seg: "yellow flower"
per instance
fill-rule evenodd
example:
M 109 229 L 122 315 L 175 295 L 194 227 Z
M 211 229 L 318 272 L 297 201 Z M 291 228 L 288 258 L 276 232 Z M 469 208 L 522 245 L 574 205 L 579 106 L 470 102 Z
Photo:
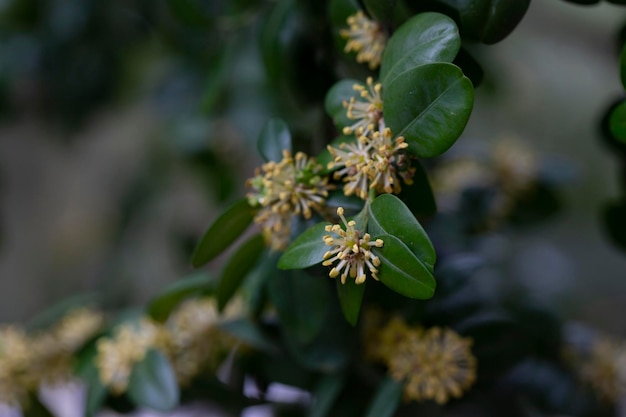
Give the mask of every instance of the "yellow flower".
M 0 327 L 0 402 L 12 406 L 26 406 L 27 397 L 28 393 L 36 389 L 36 382 L 33 376 L 33 369 L 35 356 L 32 347 L 32 342 L 22 329 L 12 326 Z
M 296 215 L 301 215 L 308 220 L 312 215 L 312 209 L 321 210 L 332 186 L 328 184 L 328 178 L 319 175 L 323 167 L 300 151 L 293 158 L 289 151 L 283 150 L 283 159 L 279 162 L 272 161 L 265 164 L 257 172 L 255 177 L 251 179 L 246 183 L 256 191 L 248 194 L 248 202 L 254 207 L 260 207 L 255 217 L 255 222 L 261 225 L 266 242 L 275 250 L 281 250 L 285 248 L 289 241 L 292 217 Z
M 208 370 L 214 372 L 227 356 L 237 343 L 236 339 L 222 331 L 218 326 L 220 319 L 215 301 L 209 298 L 198 298 L 188 300 L 181 304 L 168 319 L 166 326 L 170 334 L 172 347 L 170 354 L 175 372 L 180 385 L 186 385 L 199 373 L 204 370 Z M 231 316 L 238 313 L 226 309 L 225 317 Z
M 493 148 L 491 158 L 493 162 L 498 180 L 506 193 L 515 196 L 531 189 L 537 177 L 538 171 L 538 162 L 536 154 L 527 146 L 522 142 L 510 139 L 504 139 L 496 143 Z
M 474 383 L 476 376 L 476 360 L 471 351 L 472 340 L 462 337 L 452 330 L 435 327 L 425 330 L 418 328 L 405 327 L 403 330 L 400 326 L 387 343 L 393 343 L 388 346 L 385 361 L 388 365 L 390 376 L 399 381 L 404 381 L 404 388 L 405 398 L 416 401 L 433 400 L 440 404 L 445 404 L 451 397 L 458 398 Z
M 374 84 L 372 77 L 368 77 L 366 81 L 366 86 L 359 84 L 354 84 L 353 89 L 358 92 L 360 97 L 366 101 L 359 100 L 355 97 L 351 97 L 349 101 L 344 101 L 343 106 L 347 108 L 347 117 L 352 120 L 357 120 L 354 124 L 343 128 L 343 134 L 348 135 L 354 133 L 358 136 L 365 135 L 378 128 L 379 124 L 383 119 L 383 103 L 381 94 L 382 86 L 380 83 Z
M 334 172 L 334 179 L 344 178 L 344 194 L 348 196 L 354 194 L 363 199 L 367 198 L 370 189 L 374 189 L 378 193 L 397 193 L 401 192 L 400 178 L 408 185 L 412 184 L 412 179 L 415 169 L 408 166 L 408 158 L 401 152 L 409 146 L 401 135 L 393 140 L 393 134 L 389 128 L 384 128 L 359 137 L 355 143 L 341 143 L 338 148 L 328 146 L 329 151 L 334 160 L 327 165 L 329 169 L 341 168 Z
M 118 395 L 126 392 L 133 366 L 143 359 L 150 348 L 167 351 L 168 343 L 167 336 L 162 326 L 146 317 L 135 323 L 122 324 L 116 330 L 113 337 L 99 339 L 97 345 L 97 355 L 95 361 L 98 369 L 101 382 L 113 393 Z
M 380 239 L 373 241 L 368 233 L 363 234 L 355 228 L 356 223 L 352 220 L 348 222 L 344 216 L 344 209 L 340 206 L 337 210 L 337 214 L 341 219 L 345 227 L 345 229 L 338 224 L 331 225 L 327 225 L 325 230 L 336 236 L 326 235 L 322 238 L 327 246 L 332 246 L 333 248 L 324 254 L 324 260 L 322 264 L 325 266 L 329 266 L 336 262 L 338 262 L 329 272 L 330 278 L 335 278 L 341 274 L 341 281 L 344 285 L 348 276 L 355 279 L 356 284 L 361 284 L 365 282 L 366 278 L 365 269 L 367 268 L 374 279 L 378 280 L 377 275 L 378 271 L 376 267 L 380 265 L 380 259 L 369 250 L 373 247 L 382 247 L 384 242 Z
M 597 394 L 599 398 L 609 402 L 615 402 L 626 393 L 626 347 L 624 344 L 602 336 L 592 346 L 587 355 L 574 357 L 578 364 L 577 371 L 579 376 L 582 381 L 590 385 Z
M 383 29 L 377 22 L 366 17 L 360 9 L 356 14 L 352 15 L 346 19 L 350 29 L 344 29 L 339 32 L 343 38 L 348 40 L 345 47 L 345 52 L 357 52 L 356 59 L 358 63 L 369 63 L 369 68 L 373 70 L 377 68 L 380 64 L 382 56 L 387 40 L 387 35 Z

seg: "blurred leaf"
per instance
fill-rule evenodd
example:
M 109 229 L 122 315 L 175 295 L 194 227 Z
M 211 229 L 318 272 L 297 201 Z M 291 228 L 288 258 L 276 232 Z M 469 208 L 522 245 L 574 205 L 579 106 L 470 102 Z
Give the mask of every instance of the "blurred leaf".
M 375 199 L 369 206 L 368 232 L 372 235 L 380 235 L 385 234 L 394 236 L 404 243 L 431 272 L 436 261 L 436 253 L 428 236 L 420 224 L 405 204 L 399 198 L 392 194 L 382 194 Z
M 155 320 L 159 322 L 165 322 L 173 310 L 185 299 L 192 295 L 203 293 L 208 291 L 214 287 L 215 280 L 206 272 L 202 271 L 191 275 L 175 282 L 166 287 L 164 291 L 150 302 L 147 307 L 147 313 Z
M 233 253 L 224 266 L 216 291 L 216 295 L 218 302 L 218 307 L 221 312 L 231 298 L 236 292 L 250 271 L 256 266 L 264 248 L 264 240 L 261 234 L 257 234 L 246 241 Z
M 234 320 L 230 320 L 219 323 L 219 327 L 226 332 L 238 338 L 253 347 L 269 353 L 275 353 L 277 348 L 273 341 L 259 328 L 257 324 L 247 319 L 238 319 Z
M 167 1 L 170 11 L 171 9 L 173 15 L 180 19 L 185 24 L 192 27 L 210 26 L 211 22 L 210 16 L 206 14 L 205 6 L 202 5 L 203 2 L 199 0 L 169 0 Z
M 522 19 L 526 12 L 531 0 L 456 0 L 455 5 L 460 17 L 461 34 L 464 38 L 468 38 L 480 41 L 487 44 L 492 44 L 500 41 L 508 36 Z
M 463 75 L 460 69 L 453 64 L 441 63 L 425 64 L 404 72 L 383 87 L 384 115 L 386 123 L 397 136 L 404 136 L 411 151 L 420 157 L 434 157 L 444 152 L 453 145 L 465 128 L 472 110 L 474 93 L 471 81 Z
M 205 233 L 193 253 L 191 261 L 193 266 L 197 268 L 207 263 L 228 248 L 248 227 L 252 221 L 254 216 L 253 210 L 245 197 L 234 203 L 223 213 L 218 217 Z
M 392 18 L 394 10 L 396 4 L 396 0 L 363 0 L 363 3 L 369 15 L 375 20 L 383 23 L 388 22 Z
M 406 71 L 423 64 L 437 62 L 452 62 L 459 50 L 461 42 L 457 27 L 453 20 L 446 16 L 438 13 L 422 13 L 415 16 L 400 26 L 389 40 L 384 53 L 381 65 L 380 78 L 385 86 L 389 85 L 396 77 Z
M 333 24 L 338 28 L 347 27 L 347 18 L 351 15 L 355 14 L 360 8 L 358 0 L 330 0 L 328 8 L 329 9 L 328 13 Z
M 612 109 L 609 121 L 610 125 L 610 130 L 613 136 L 622 143 L 626 143 L 626 100 L 613 109 Z
M 353 121 L 347 116 L 347 109 L 343 105 L 343 101 L 349 101 L 351 97 L 355 97 L 358 101 L 361 98 L 353 88 L 356 84 L 363 84 L 355 79 L 343 79 L 332 86 L 326 94 L 324 105 L 327 114 L 330 116 L 340 132 L 344 127 L 352 125 Z
M 283 149 L 292 152 L 291 134 L 285 122 L 279 119 L 271 119 L 266 124 L 262 130 L 258 140 L 258 147 L 261 155 L 265 161 L 281 161 L 283 158 Z
M 276 273 L 269 279 L 268 286 L 270 299 L 275 307 L 285 332 L 299 344 L 306 344 L 312 341 L 320 332 L 327 316 L 328 306 L 330 299 L 328 284 L 325 277 L 314 277 L 300 271 L 285 271 Z
M 37 315 L 31 320 L 25 326 L 28 331 L 35 331 L 47 328 L 53 325 L 73 310 L 79 308 L 93 306 L 96 302 L 98 298 L 96 294 L 80 294 L 74 296 L 68 297 L 57 304 L 45 310 Z
M 626 89 L 626 43 L 625 43 L 622 48 L 619 59 L 620 71 L 620 77 L 623 88 Z
M 289 46 L 294 40 L 300 27 L 299 22 L 298 11 L 295 0 L 284 0 L 270 5 L 272 8 L 264 21 L 260 36 L 260 43 L 262 56 L 268 79 L 275 83 L 286 78 L 286 72 L 291 71 L 290 67 L 295 64 L 288 60 L 288 52 Z
M 322 262 L 323 256 L 328 249 L 323 240 L 323 236 L 327 234 L 325 228 L 328 223 L 321 222 L 315 225 L 304 232 L 290 244 L 279 260 L 278 265 L 279 269 L 301 269 L 309 267 Z
M 376 394 L 369 404 L 365 417 L 392 417 L 401 403 L 403 391 L 403 383 L 387 377 L 379 384 Z
M 154 349 L 149 349 L 146 354 L 143 360 L 135 365 L 131 374 L 128 389 L 128 396 L 136 405 L 163 412 L 168 412 L 178 405 L 179 399 L 179 389 L 175 374 L 170 363 L 164 354 Z
M 604 209 L 604 220 L 605 230 L 608 234 L 613 244 L 623 250 L 626 250 L 626 199 L 622 198 L 622 199 L 610 202 Z
M 415 217 L 424 216 L 430 216 L 436 213 L 437 209 L 435 198 L 426 172 L 417 159 L 411 160 L 411 166 L 416 169 L 413 178 L 413 184 L 409 185 L 403 185 L 401 191 L 398 195 L 398 198 L 403 201 Z
M 342 310 L 345 318 L 353 326 L 355 326 L 358 320 L 366 283 L 358 284 L 352 279 L 347 279 L 344 285 L 342 284 L 340 279 L 336 279 L 337 292 Z
M 22 410 L 22 417 L 55 417 L 47 407 L 41 402 L 36 394 L 31 394 L 28 399 L 27 404 Z
M 329 415 L 333 405 L 345 384 L 345 376 L 341 374 L 332 374 L 323 376 L 318 383 L 314 392 L 315 400 L 308 413 L 308 417 L 325 417 Z
M 358 197 L 353 195 L 347 197 L 342 190 L 334 190 L 329 193 L 328 199 L 327 197 L 326 202 L 326 206 L 334 208 L 343 207 L 346 212 L 355 212 L 355 214 L 363 209 L 364 201 Z M 347 213 L 348 217 L 351 215 Z
M 101 382 L 98 369 L 95 364 L 94 360 L 97 353 L 97 343 L 93 341 L 78 352 L 75 368 L 75 374 L 86 384 L 85 413 L 85 417 L 93 417 L 100 411 L 105 401 L 108 394 L 108 390 Z
M 417 258 L 415 254 L 400 240 L 393 235 L 378 235 L 373 239 L 382 239 L 384 243 L 383 247 L 379 248 L 373 248 L 372 252 L 380 258 L 381 263 L 379 267 L 378 277 L 383 284 L 400 294 L 410 298 L 419 299 L 427 299 L 432 297 L 434 293 L 436 284 L 430 268 Z

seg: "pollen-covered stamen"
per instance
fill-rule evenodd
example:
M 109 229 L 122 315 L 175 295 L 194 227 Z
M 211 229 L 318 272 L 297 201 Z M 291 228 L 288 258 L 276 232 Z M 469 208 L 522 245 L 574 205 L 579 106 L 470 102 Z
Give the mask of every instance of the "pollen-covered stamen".
M 326 231 L 335 235 L 325 235 L 323 238 L 325 245 L 334 247 L 325 253 L 322 265 L 326 266 L 330 266 L 337 262 L 337 264 L 330 270 L 329 275 L 332 279 L 340 275 L 342 284 L 344 285 L 348 276 L 354 279 L 357 284 L 361 284 L 365 282 L 366 278 L 366 267 L 374 279 L 378 280 L 377 274 L 379 269 L 375 268 L 380 265 L 380 259 L 369 250 L 373 247 L 382 247 L 384 242 L 380 239 L 372 241 L 370 235 L 366 233 L 361 236 L 361 232 L 355 229 L 356 223 L 354 220 L 349 221 L 344 217 L 344 208 L 340 207 L 337 210 L 337 214 L 340 218 L 345 228 L 342 228 L 339 224 L 327 225 L 325 229 Z
M 372 77 L 368 77 L 365 86 L 360 84 L 354 84 L 353 89 L 358 92 L 362 100 L 353 97 L 343 102 L 343 106 L 347 108 L 347 117 L 352 120 L 357 120 L 354 124 L 343 128 L 343 133 L 347 135 L 355 133 L 357 136 L 366 135 L 378 128 L 382 123 L 384 126 L 383 115 L 383 103 L 381 94 L 382 88 L 382 84 L 378 83 L 374 84 Z
M 402 151 L 409 146 L 401 135 L 394 140 L 392 132 L 388 127 L 377 131 L 372 134 L 370 139 L 374 150 L 370 158 L 374 161 L 371 167 L 370 175 L 371 181 L 370 188 L 376 189 L 380 193 L 399 193 L 401 188 L 399 176 L 408 184 L 412 183 L 412 177 L 415 170 L 406 166 L 407 162 Z M 403 157 L 402 161 L 404 166 L 400 167 L 398 163 L 401 157 Z M 403 171 L 399 172 L 401 167 Z
M 357 62 L 362 63 L 368 62 L 370 69 L 376 69 L 380 64 L 382 56 L 387 40 L 387 35 L 382 28 L 377 22 L 366 17 L 360 9 L 356 14 L 352 15 L 347 18 L 349 29 L 340 30 L 340 35 L 344 38 L 348 40 L 345 47 L 345 52 L 357 51 Z

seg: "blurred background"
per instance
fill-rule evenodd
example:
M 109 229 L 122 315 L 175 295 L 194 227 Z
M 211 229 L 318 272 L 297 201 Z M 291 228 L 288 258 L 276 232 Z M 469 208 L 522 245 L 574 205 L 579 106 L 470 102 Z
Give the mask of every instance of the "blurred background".
M 260 163 L 255 144 L 259 131 L 270 116 L 300 121 L 292 129 L 320 142 L 318 123 L 325 117 L 320 107 L 298 97 L 285 97 L 267 73 L 280 74 L 280 68 L 265 69 L 262 48 L 272 2 L 251 0 L 222 1 L 84 0 L 0 0 L 0 322 L 25 322 L 45 308 L 75 294 L 96 293 L 111 307 L 141 305 L 169 283 L 191 272 L 189 258 L 197 239 L 224 206 L 245 192 L 244 183 Z M 562 191 L 563 209 L 548 222 L 507 235 L 492 233 L 479 250 L 517 282 L 527 283 L 539 300 L 556 307 L 567 318 L 581 320 L 604 330 L 625 335 L 620 314 L 626 301 L 626 254 L 610 243 L 600 215 L 607 201 L 619 196 L 618 162 L 600 138 L 599 122 L 612 101 L 623 96 L 618 67 L 619 36 L 626 19 L 626 9 L 614 5 L 578 6 L 558 0 L 534 0 L 524 20 L 510 36 L 496 45 L 465 45 L 485 69 L 470 123 L 452 151 L 473 143 L 491 143 L 508 137 L 527 143 L 571 179 Z M 325 73 L 299 81 L 309 87 L 325 86 Z M 308 60 L 305 53 L 295 54 L 290 59 Z

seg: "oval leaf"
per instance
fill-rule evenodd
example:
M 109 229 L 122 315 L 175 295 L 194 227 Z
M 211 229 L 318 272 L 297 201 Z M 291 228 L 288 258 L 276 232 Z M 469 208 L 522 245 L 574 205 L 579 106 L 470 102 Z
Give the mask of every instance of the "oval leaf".
M 322 262 L 323 256 L 328 249 L 322 238 L 328 233 L 324 230 L 328 223 L 318 223 L 304 232 L 290 244 L 279 260 L 277 265 L 281 269 L 301 269 L 309 267 Z
M 436 283 L 430 269 L 419 260 L 408 248 L 404 243 L 394 236 L 388 235 L 379 235 L 374 239 L 382 239 L 384 243 L 383 247 L 373 249 L 372 252 L 380 258 L 381 263 L 379 267 L 378 277 L 382 283 L 394 291 L 409 298 L 420 299 L 426 299 L 431 298 L 434 294 Z
M 342 284 L 340 279 L 336 280 L 338 294 L 341 307 L 346 320 L 353 326 L 355 326 L 358 320 L 365 288 L 365 284 L 356 284 L 354 280 L 348 279 L 345 284 Z
M 183 300 L 192 295 L 202 293 L 209 290 L 213 287 L 214 282 L 208 273 L 203 271 L 184 278 L 171 284 L 158 296 L 150 302 L 147 308 L 148 314 L 155 320 L 159 322 L 164 322 L 168 318 L 170 314 Z
M 400 26 L 389 40 L 384 53 L 381 65 L 380 79 L 386 85 L 403 72 L 423 64 L 437 62 L 452 62 L 460 48 L 461 42 L 457 27 L 453 20 L 442 14 L 431 12 L 418 14 Z
M 522 19 L 526 12 L 530 4 L 530 0 L 518 0 L 514 1 L 506 0 L 461 0 L 456 2 L 456 8 L 460 17 L 462 31 L 464 38 L 476 40 L 489 44 L 496 43 L 508 36 Z M 589 1 L 585 0 L 585 4 L 590 4 Z M 590 0 L 593 2 L 598 0 Z
M 392 417 L 400 404 L 403 392 L 403 383 L 390 378 L 385 378 L 378 386 L 377 391 L 366 412 L 365 417 Z
M 325 102 L 325 109 L 327 113 L 333 120 L 338 129 L 341 131 L 343 127 L 349 126 L 353 124 L 352 120 L 347 117 L 347 109 L 343 106 L 343 102 L 349 100 L 352 96 L 358 96 L 353 87 L 356 84 L 361 84 L 360 82 L 352 79 L 343 79 L 333 85 L 326 95 Z
M 285 122 L 280 119 L 271 119 L 266 124 L 262 130 L 258 140 L 258 150 L 265 161 L 280 161 L 283 157 L 283 150 L 292 151 L 292 146 L 291 135 Z
M 179 404 L 179 390 L 175 374 L 168 360 L 163 353 L 153 349 L 149 349 L 146 354 L 145 358 L 134 366 L 130 379 L 128 389 L 128 396 L 134 403 L 140 406 L 164 412 L 170 411 Z
M 385 122 L 397 136 L 404 136 L 411 151 L 420 157 L 433 157 L 441 154 L 451 147 L 465 128 L 472 110 L 474 93 L 471 81 L 463 75 L 461 70 L 453 64 L 443 63 L 422 65 L 399 75 L 391 82 L 383 87 L 384 114 Z
M 368 232 L 372 235 L 378 235 L 385 234 L 394 236 L 404 243 L 431 271 L 436 260 L 436 253 L 428 236 L 420 224 L 405 204 L 397 197 L 391 194 L 382 194 L 373 201 L 369 207 L 369 211 Z
M 209 262 L 226 249 L 245 231 L 252 221 L 254 217 L 254 211 L 250 206 L 246 198 L 239 200 L 232 205 L 221 215 L 214 222 L 205 233 L 192 255 L 191 263 L 195 267 L 199 267 Z
M 228 302 L 238 289 L 250 271 L 255 267 L 264 248 L 264 241 L 261 235 L 257 234 L 241 245 L 231 256 L 226 263 L 222 272 L 220 280 L 217 287 L 216 294 L 218 304 L 218 308 L 221 312 Z

